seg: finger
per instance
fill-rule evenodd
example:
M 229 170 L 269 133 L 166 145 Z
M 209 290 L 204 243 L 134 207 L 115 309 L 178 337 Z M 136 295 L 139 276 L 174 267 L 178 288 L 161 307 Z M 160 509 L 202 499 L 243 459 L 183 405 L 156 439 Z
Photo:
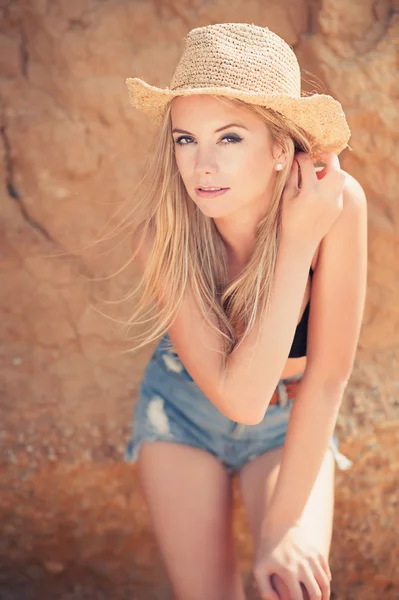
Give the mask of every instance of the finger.
M 280 576 L 275 573 L 273 573 L 270 578 L 273 589 L 277 592 L 280 599 L 281 600 L 290 600 L 289 590 L 288 589 L 284 581 Z
M 300 189 L 308 188 L 312 184 L 317 181 L 317 178 L 313 163 L 310 154 L 303 152 L 299 152 L 294 156 L 298 161 L 300 170 L 301 182 Z
M 330 582 L 332 579 L 332 575 L 331 570 L 329 566 L 329 564 L 326 558 L 323 554 L 320 554 L 319 557 L 319 561 L 323 569 L 329 578 Z
M 331 594 L 331 589 L 330 582 L 327 576 L 323 571 L 321 575 L 320 576 L 316 574 L 315 577 L 318 587 L 321 592 L 321 600 L 330 600 Z
M 335 190 L 337 194 L 343 189 L 345 182 L 345 173 L 341 170 L 340 163 L 338 157 L 335 153 L 331 152 L 322 153 L 321 158 L 321 162 L 324 163 L 324 167 L 321 171 L 315 172 L 318 181 L 319 180 L 326 178 L 329 180 L 329 185 L 330 191 Z
M 320 596 L 320 591 L 321 591 L 320 587 L 315 578 L 312 570 L 309 565 L 303 565 L 301 572 L 301 581 L 305 587 L 309 597 L 309 600 L 319 600 Z M 323 600 L 326 600 L 325 596 L 322 596 Z
M 262 584 L 258 584 L 262 597 L 263 600 L 280 600 L 280 598 L 278 594 L 273 590 L 270 580 L 269 576 L 267 576 L 262 580 Z
M 328 575 L 321 564 L 318 560 L 313 560 L 311 566 L 313 570 L 313 575 L 322 594 L 322 600 L 329 600 L 331 591 L 329 576 Z
M 294 159 L 292 163 L 290 173 L 288 177 L 287 181 L 285 185 L 285 189 L 289 189 L 293 191 L 297 191 L 299 187 L 299 165 L 295 158 Z
M 306 588 L 304 584 L 302 582 L 300 583 L 303 596 L 303 600 L 310 600 L 310 597 Z
M 340 171 L 340 163 L 338 157 L 335 153 L 331 152 L 326 152 L 321 154 L 321 159 L 325 164 L 324 170 L 322 171 L 326 174 L 328 174 L 334 171 Z
M 290 600 L 303 600 L 303 595 L 301 590 L 300 583 L 296 575 L 286 570 L 280 573 L 281 578 L 283 579 L 289 591 L 290 596 Z
M 323 179 L 326 173 L 326 165 L 325 161 L 320 158 L 313 164 L 316 174 L 318 180 Z

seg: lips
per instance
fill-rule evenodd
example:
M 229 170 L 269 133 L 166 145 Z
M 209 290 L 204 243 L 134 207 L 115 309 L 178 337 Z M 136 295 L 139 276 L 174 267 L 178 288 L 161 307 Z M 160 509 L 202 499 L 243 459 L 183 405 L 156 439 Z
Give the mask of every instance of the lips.
M 213 198 L 222 195 L 224 195 L 231 188 L 219 188 L 215 189 L 211 188 L 207 187 L 209 188 L 196 188 L 195 191 L 196 195 L 201 198 Z
M 217 186 L 209 186 L 203 187 L 205 186 L 200 186 L 196 188 L 196 190 L 207 191 L 218 191 L 228 189 L 228 188 Z

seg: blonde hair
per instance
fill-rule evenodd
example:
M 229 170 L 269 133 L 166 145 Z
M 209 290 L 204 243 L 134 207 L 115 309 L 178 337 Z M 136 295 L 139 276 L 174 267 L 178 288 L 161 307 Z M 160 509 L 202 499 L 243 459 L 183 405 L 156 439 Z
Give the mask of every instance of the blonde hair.
M 128 225 L 135 239 L 140 239 L 133 260 L 144 242 L 151 237 L 152 244 L 144 271 L 138 285 L 129 296 L 138 294 L 138 306 L 125 324 L 128 328 L 153 321 L 153 325 L 142 335 L 132 338 L 142 342 L 126 352 L 134 351 L 154 341 L 167 331 L 177 314 L 188 285 L 195 295 L 200 309 L 207 322 L 222 338 L 222 375 L 226 374 L 230 355 L 250 330 L 258 316 L 268 310 L 280 236 L 282 195 L 296 151 L 310 152 L 310 141 L 307 133 L 274 110 L 233 99 L 222 99 L 257 115 L 267 125 L 272 141 L 278 144 L 286 155 L 287 166 L 276 178 L 269 209 L 265 217 L 258 223 L 254 249 L 248 263 L 236 279 L 229 283 L 227 274 L 226 249 L 212 218 L 203 214 L 188 195 L 178 169 L 175 158 L 170 111 L 172 103 L 168 105 L 140 186 L 148 188 L 136 194 Z M 147 319 L 152 305 L 156 309 L 154 315 Z M 161 297 L 163 306 L 158 305 L 155 297 Z M 238 336 L 237 329 L 244 332 Z M 208 317 L 211 312 L 214 320 Z

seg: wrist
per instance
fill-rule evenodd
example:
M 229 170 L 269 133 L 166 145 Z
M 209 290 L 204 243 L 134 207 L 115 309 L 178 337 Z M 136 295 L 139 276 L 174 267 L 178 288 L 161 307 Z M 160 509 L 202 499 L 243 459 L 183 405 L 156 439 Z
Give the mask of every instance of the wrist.
M 266 515 L 261 524 L 261 536 L 269 536 L 273 534 L 280 535 L 284 535 L 287 531 L 291 529 L 298 528 L 301 524 L 300 519 L 291 519 L 273 518 L 270 514 Z
M 270 529 L 274 528 L 278 529 L 294 527 L 298 526 L 300 524 L 302 515 L 299 514 L 298 511 L 288 511 L 283 509 L 280 500 L 276 504 L 274 496 L 265 508 L 264 516 L 262 522 L 262 528 L 264 527 Z

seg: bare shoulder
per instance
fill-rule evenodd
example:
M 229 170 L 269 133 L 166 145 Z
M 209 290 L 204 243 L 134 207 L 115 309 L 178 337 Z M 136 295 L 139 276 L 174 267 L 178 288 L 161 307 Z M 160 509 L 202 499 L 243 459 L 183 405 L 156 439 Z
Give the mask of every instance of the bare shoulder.
M 367 203 L 365 192 L 363 188 L 357 179 L 345 171 L 341 169 L 345 176 L 345 180 L 343 192 L 343 209 L 347 211 L 351 208 L 358 207 L 358 210 Z

